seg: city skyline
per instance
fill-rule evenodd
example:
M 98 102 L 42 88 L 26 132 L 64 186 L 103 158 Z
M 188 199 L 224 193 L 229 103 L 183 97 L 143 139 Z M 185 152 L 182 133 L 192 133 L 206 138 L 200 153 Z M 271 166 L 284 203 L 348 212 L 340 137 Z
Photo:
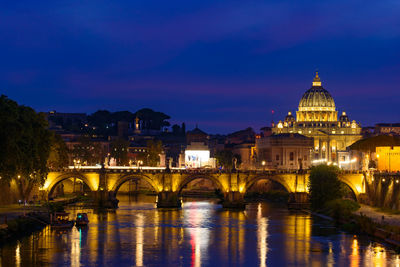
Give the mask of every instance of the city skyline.
M 84 4 L 43 2 L 39 4 L 26 2 L 2 4 L 0 15 L 8 21 L 7 27 L 0 27 L 0 53 L 2 60 L 0 79 L 1 93 L 38 111 L 81 112 L 91 113 L 99 109 L 135 111 L 147 107 L 171 115 L 171 124 L 185 122 L 190 130 L 197 125 L 208 133 L 227 133 L 250 127 L 257 131 L 271 122 L 271 110 L 275 110 L 274 121 L 281 120 L 289 111 L 296 112 L 298 101 L 311 84 L 317 68 L 325 88 L 332 94 L 339 112 L 346 111 L 350 119 L 359 121 L 363 127 L 382 122 L 400 122 L 400 115 L 393 111 L 400 94 L 398 86 L 400 31 L 398 15 L 400 4 L 394 1 L 361 3 L 340 1 L 320 3 L 309 1 L 294 4 L 289 2 L 271 3 L 252 1 L 248 3 L 223 1 L 198 3 L 150 1 L 145 3 L 90 1 Z

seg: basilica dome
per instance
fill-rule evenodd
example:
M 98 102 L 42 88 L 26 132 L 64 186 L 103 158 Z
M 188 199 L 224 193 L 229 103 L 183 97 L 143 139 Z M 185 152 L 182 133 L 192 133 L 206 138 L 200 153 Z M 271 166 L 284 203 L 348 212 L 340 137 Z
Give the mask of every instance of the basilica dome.
M 330 93 L 321 86 L 321 82 L 317 72 L 313 82 L 311 88 L 305 92 L 300 101 L 299 106 L 299 111 L 335 111 L 335 105 L 334 100 Z

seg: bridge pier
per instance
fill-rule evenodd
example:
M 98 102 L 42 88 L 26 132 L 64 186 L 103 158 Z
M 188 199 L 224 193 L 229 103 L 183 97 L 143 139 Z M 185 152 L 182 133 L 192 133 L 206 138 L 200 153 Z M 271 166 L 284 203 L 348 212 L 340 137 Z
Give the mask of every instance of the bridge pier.
M 118 208 L 118 202 L 120 202 L 116 198 L 113 192 L 102 190 L 98 190 L 100 191 L 95 192 L 95 202 L 98 208 Z
M 289 194 L 288 207 L 288 208 L 293 209 L 299 209 L 308 208 L 310 205 L 309 200 L 309 196 L 307 192 L 294 192 Z
M 226 192 L 224 195 L 224 199 L 222 203 L 223 208 L 234 209 L 245 209 L 246 204 L 245 203 L 244 198 L 244 194 L 238 191 L 232 191 L 230 192 Z
M 167 191 L 161 191 L 163 192 L 159 192 L 157 198 L 157 208 L 181 208 L 182 204 L 182 203 L 179 196 L 177 192 Z

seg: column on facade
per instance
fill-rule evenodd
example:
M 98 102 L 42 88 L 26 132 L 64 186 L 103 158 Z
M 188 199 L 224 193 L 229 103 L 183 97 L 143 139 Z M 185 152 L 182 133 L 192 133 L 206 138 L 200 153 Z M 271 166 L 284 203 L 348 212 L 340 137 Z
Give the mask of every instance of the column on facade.
M 331 148 L 330 139 L 328 139 L 327 142 L 327 149 L 326 147 L 327 155 L 327 161 L 330 162 L 331 160 Z
M 318 155 L 318 159 L 322 159 L 322 145 L 320 137 L 318 140 L 319 144 Z

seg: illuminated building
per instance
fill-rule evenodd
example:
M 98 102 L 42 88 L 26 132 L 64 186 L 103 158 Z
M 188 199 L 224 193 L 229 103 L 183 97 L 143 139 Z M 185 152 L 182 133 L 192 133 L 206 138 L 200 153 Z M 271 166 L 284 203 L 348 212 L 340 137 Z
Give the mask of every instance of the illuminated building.
M 201 130 L 197 127 L 193 130 L 187 132 L 186 137 L 187 145 L 183 155 L 183 152 L 180 157 L 180 167 L 184 162 L 184 167 L 189 168 L 214 167 L 215 167 L 215 160 L 210 157 L 210 150 L 208 145 L 209 141 L 209 137 L 206 133 Z M 184 156 L 184 159 L 181 158 Z
M 191 144 L 186 147 L 185 154 L 185 167 L 190 168 L 212 167 L 215 167 L 215 160 L 211 158 L 210 157 L 210 151 L 208 147 L 208 146 L 201 142 L 192 142 Z
M 256 139 L 256 150 L 258 154 L 258 167 L 270 169 L 296 169 L 294 170 L 303 169 L 308 169 L 311 165 L 311 152 L 313 145 L 313 139 L 296 133 L 285 133 L 281 134 L 277 134 Z
M 385 134 L 400 135 L 400 123 L 380 123 L 375 125 L 375 132 L 378 136 L 380 134 Z
M 283 121 L 279 121 L 272 129 L 273 134 L 290 133 L 296 133 L 314 138 L 314 145 L 312 151 L 313 164 L 324 163 L 340 165 L 340 162 L 345 162 L 349 161 L 349 154 L 345 149 L 350 145 L 362 138 L 360 125 L 355 120 L 351 121 L 344 111 L 338 120 L 338 112 L 333 98 L 327 90 L 322 87 L 322 84 L 317 72 L 311 88 L 304 93 L 299 103 L 298 110 L 295 118 L 290 111 Z
M 376 147 L 377 167 L 378 170 L 383 171 L 397 172 L 400 171 L 400 146 L 392 146 L 394 147 L 387 146 L 383 146 L 381 147 Z

